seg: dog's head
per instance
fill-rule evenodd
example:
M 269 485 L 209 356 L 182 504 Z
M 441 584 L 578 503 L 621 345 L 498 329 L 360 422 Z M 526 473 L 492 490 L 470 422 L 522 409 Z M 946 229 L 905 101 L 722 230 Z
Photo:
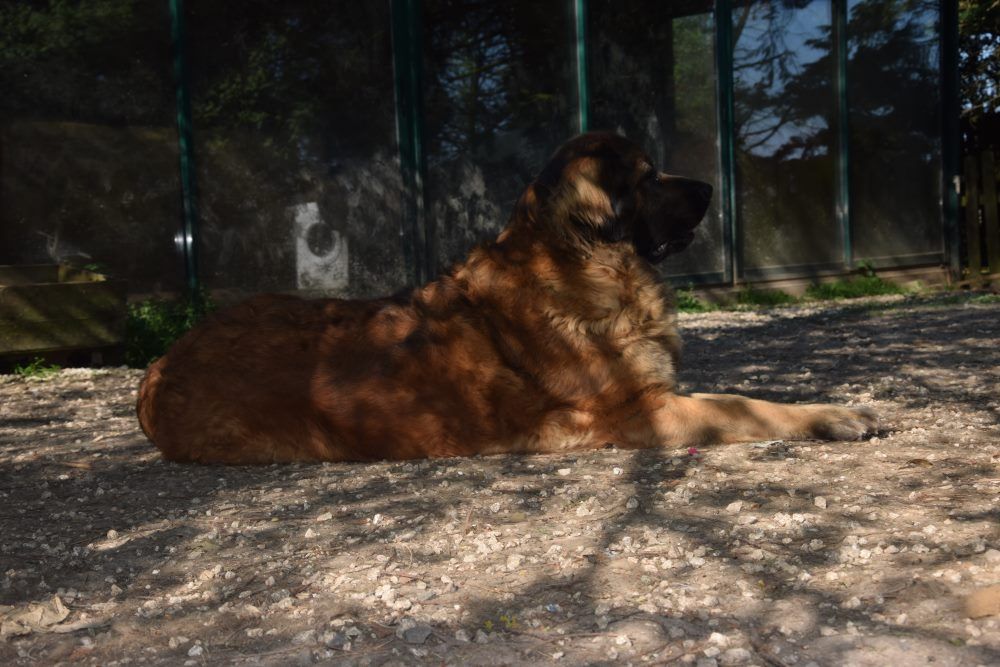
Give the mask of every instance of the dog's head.
M 593 243 L 631 243 L 640 256 L 652 263 L 658 263 L 671 254 L 681 251 L 693 241 L 695 229 L 707 211 L 713 189 L 710 184 L 657 171 L 649 157 L 639 146 L 625 138 L 612 133 L 592 132 L 575 137 L 559 148 L 532 185 L 529 191 L 556 224 L 571 225 L 569 231 Z

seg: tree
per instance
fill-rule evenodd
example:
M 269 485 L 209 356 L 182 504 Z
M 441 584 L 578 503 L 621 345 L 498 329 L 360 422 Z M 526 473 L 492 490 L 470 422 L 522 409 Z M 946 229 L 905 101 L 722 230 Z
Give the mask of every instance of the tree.
M 959 17 L 960 35 L 959 48 L 960 92 L 963 126 L 967 150 L 978 144 L 1000 148 L 1000 0 L 959 0 Z

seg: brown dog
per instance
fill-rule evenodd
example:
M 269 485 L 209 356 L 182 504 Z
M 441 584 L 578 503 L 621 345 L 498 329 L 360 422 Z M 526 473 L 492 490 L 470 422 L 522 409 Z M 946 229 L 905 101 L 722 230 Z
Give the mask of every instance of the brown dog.
M 876 428 L 875 416 L 867 410 L 823 405 L 784 405 L 729 395 L 677 395 L 675 375 L 680 346 L 670 294 L 650 265 L 687 246 L 710 201 L 711 185 L 657 172 L 639 147 L 617 135 L 591 132 L 564 144 L 519 200 L 506 230 L 445 276 L 404 298 L 369 301 L 303 300 L 288 296 L 262 296 L 215 315 L 186 335 L 149 369 L 139 391 L 138 412 L 143 430 L 169 460 L 229 463 L 401 459 L 504 453 L 554 452 L 601 447 L 609 443 L 628 448 L 692 445 L 784 438 L 857 439 Z

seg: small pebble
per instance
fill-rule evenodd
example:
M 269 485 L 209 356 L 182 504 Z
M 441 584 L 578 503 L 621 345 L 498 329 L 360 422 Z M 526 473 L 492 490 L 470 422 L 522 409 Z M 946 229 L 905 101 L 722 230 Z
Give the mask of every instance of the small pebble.
M 725 651 L 719 659 L 719 663 L 724 666 L 742 665 L 751 661 L 752 657 L 751 653 L 746 648 L 730 648 Z
M 429 626 L 425 625 L 417 625 L 408 629 L 403 632 L 403 640 L 410 644 L 421 644 L 425 643 L 429 636 L 433 633 L 433 629 Z

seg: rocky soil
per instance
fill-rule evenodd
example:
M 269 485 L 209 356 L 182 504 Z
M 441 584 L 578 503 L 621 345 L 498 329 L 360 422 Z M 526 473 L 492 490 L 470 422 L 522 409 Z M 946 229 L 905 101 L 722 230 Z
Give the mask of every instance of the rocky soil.
M 765 442 L 694 450 L 598 451 L 564 456 L 496 457 L 403 463 L 300 465 L 255 468 L 199 467 L 164 463 L 139 431 L 132 412 L 138 371 L 70 369 L 48 378 L 0 376 L 0 664 L 455 664 L 530 664 L 855 665 L 1000 665 L 1000 658 L 1000 563 L 1000 302 L 992 296 L 866 300 L 844 304 L 683 316 L 686 390 L 738 392 L 771 399 L 871 405 L 882 415 L 883 431 L 866 442 Z

